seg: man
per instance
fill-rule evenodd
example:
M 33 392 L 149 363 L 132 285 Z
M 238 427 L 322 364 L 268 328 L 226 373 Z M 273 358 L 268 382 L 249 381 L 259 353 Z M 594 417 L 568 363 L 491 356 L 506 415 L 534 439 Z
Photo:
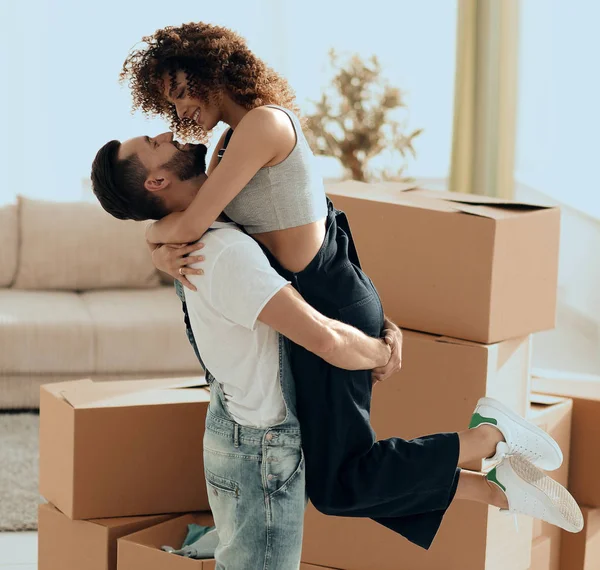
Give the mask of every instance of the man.
M 222 218 L 203 236 L 204 249 L 195 253 L 194 261 L 206 261 L 207 277 L 196 278 L 203 272 L 192 264 L 187 270 L 194 292 L 177 287 L 184 306 L 188 335 L 200 361 L 203 357 L 212 392 L 204 442 L 206 480 L 220 541 L 215 558 L 227 570 L 255 568 L 257 560 L 270 559 L 275 568 L 293 568 L 299 565 L 304 501 L 304 467 L 293 387 L 284 336 L 330 363 L 351 370 L 376 370 L 382 379 L 400 366 L 401 334 L 389 321 L 385 341 L 367 336 L 359 330 L 319 314 L 270 266 L 260 247 L 250 237 Z M 454 497 L 496 506 L 539 518 L 575 533 L 584 525 L 579 507 L 566 490 L 533 466 L 553 470 L 562 463 L 562 454 L 556 442 L 546 433 L 488 397 L 480 399 L 468 430 L 452 434 L 425 435 L 457 438 L 458 465 L 493 456 L 500 463 L 488 475 L 457 469 L 449 496 L 440 496 L 435 507 L 425 513 L 416 509 L 414 515 L 433 518 L 437 526 Z M 177 144 L 169 132 L 154 138 L 140 137 L 123 142 L 112 141 L 99 150 L 92 168 L 93 189 L 106 211 L 121 219 L 158 219 L 172 212 L 184 210 L 205 182 L 205 146 Z M 403 535 L 420 545 L 413 533 L 416 517 L 408 515 L 402 517 Z M 393 438 L 383 443 L 418 451 L 422 438 L 409 441 Z M 376 461 L 370 466 L 376 473 L 386 473 L 386 465 Z M 192 253 L 200 247 L 196 244 L 181 248 L 178 255 Z M 397 505 L 403 513 L 412 495 L 408 493 Z M 324 435 L 323 445 L 345 445 Z M 359 504 L 351 516 L 363 516 Z M 153 255 L 166 251 L 162 245 L 154 250 Z M 418 457 L 406 458 L 417 467 Z
M 206 477 L 210 503 L 219 536 L 216 560 L 226 568 L 258 568 L 267 557 L 275 568 L 297 568 L 300 560 L 302 528 L 305 502 L 304 469 L 300 428 L 295 412 L 295 389 L 288 362 L 285 337 L 305 347 L 333 365 L 350 369 L 378 369 L 383 378 L 398 368 L 401 334 L 390 332 L 386 340 L 369 337 L 357 329 L 322 315 L 305 302 L 292 286 L 272 269 L 258 244 L 235 225 L 221 218 L 203 238 L 204 248 L 200 252 L 196 243 L 180 250 L 205 261 L 206 277 L 188 274 L 195 291 L 185 290 L 177 283 L 192 346 L 206 369 L 211 388 L 211 400 L 204 441 Z M 171 212 L 185 209 L 205 182 L 205 145 L 179 145 L 169 132 L 154 138 L 138 137 L 121 143 L 112 140 L 98 152 L 91 171 L 94 191 L 105 210 L 120 219 L 158 219 Z M 159 256 L 166 246 L 161 246 L 152 253 Z

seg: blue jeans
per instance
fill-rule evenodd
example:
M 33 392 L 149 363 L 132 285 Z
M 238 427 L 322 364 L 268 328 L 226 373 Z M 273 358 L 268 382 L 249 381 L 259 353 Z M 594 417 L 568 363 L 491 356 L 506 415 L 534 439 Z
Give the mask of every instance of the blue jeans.
M 260 429 L 241 426 L 208 410 L 204 440 L 205 474 L 209 501 L 219 536 L 219 544 L 215 554 L 217 570 L 298 570 L 300 563 L 305 502 L 305 475 L 300 430 L 292 428 L 280 428 Z M 219 397 L 214 390 L 211 395 L 211 406 Z
M 296 414 L 296 396 L 289 358 L 289 341 L 279 334 L 279 380 L 287 414 L 282 422 L 267 429 L 243 426 L 237 423 L 229 413 L 221 386 L 204 365 L 191 328 L 183 287 L 175 280 L 175 287 L 182 304 L 188 338 L 205 371 L 211 394 L 204 438 L 204 466 L 209 502 L 219 537 L 219 545 L 215 551 L 216 570 L 298 570 L 300 565 L 304 512 L 307 501 L 305 487 L 305 466 L 300 427 Z

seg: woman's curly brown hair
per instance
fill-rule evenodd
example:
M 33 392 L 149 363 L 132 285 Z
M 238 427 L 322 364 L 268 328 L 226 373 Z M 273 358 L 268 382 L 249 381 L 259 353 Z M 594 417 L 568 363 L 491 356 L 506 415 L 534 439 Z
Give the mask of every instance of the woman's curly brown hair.
M 209 101 L 225 88 L 234 101 L 245 108 L 250 109 L 268 104 L 275 104 L 289 109 L 299 115 L 299 109 L 295 103 L 295 95 L 287 81 L 251 52 L 243 38 L 228 28 L 199 22 L 184 24 L 178 27 L 169 26 L 141 39 L 148 45 L 141 49 L 133 49 L 124 63 L 120 76 L 121 83 L 128 80 L 133 96 L 133 110 L 141 109 L 144 114 L 162 116 L 168 120 L 171 131 L 184 140 L 206 142 L 208 135 L 205 130 L 190 119 L 179 119 L 175 107 L 165 99 L 163 77 L 167 72 L 171 79 L 171 88 L 176 86 L 176 73 L 181 70 L 185 73 L 190 95 L 204 101 Z

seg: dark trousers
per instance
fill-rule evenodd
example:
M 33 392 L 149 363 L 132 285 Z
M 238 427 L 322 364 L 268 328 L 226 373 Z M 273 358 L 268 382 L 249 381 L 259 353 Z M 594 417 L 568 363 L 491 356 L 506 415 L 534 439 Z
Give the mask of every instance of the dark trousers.
M 376 441 L 370 422 L 372 388 L 371 371 L 347 371 L 335 367 L 292 342 L 291 361 L 296 388 L 298 417 L 301 425 L 303 446 L 306 460 L 306 480 L 308 496 L 319 511 L 330 515 L 371 518 L 425 549 L 430 547 L 444 515 L 455 494 L 458 481 L 459 438 L 457 433 L 436 434 L 407 441 L 399 438 Z M 308 303 L 325 315 L 357 327 L 370 336 L 379 337 L 383 326 L 383 309 L 374 285 L 361 269 L 345 214 L 335 209 L 328 199 L 328 214 L 325 240 L 317 255 L 305 269 L 295 274 L 286 270 L 264 246 L 263 251 L 277 272 L 290 281 Z

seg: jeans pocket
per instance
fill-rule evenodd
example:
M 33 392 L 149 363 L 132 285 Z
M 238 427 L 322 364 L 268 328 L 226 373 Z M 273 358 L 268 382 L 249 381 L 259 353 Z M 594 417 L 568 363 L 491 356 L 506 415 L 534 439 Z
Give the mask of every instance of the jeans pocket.
M 300 477 L 304 482 L 304 466 L 305 462 L 302 448 L 279 448 L 276 453 L 269 457 L 275 457 L 276 461 L 267 463 L 268 467 L 267 481 L 269 492 L 269 496 L 273 497 L 281 493 L 286 492 Z M 274 476 L 269 480 L 269 475 Z
M 383 312 L 380 301 L 376 292 L 371 294 L 343 308 L 339 309 L 339 320 L 357 328 L 369 336 L 376 337 L 380 336 L 383 324 Z
M 217 475 L 211 472 L 205 468 L 205 476 L 207 485 L 208 497 L 210 506 L 215 522 L 219 539 L 219 543 L 224 546 L 230 544 L 232 540 L 238 525 L 239 491 L 239 485 L 235 482 Z

